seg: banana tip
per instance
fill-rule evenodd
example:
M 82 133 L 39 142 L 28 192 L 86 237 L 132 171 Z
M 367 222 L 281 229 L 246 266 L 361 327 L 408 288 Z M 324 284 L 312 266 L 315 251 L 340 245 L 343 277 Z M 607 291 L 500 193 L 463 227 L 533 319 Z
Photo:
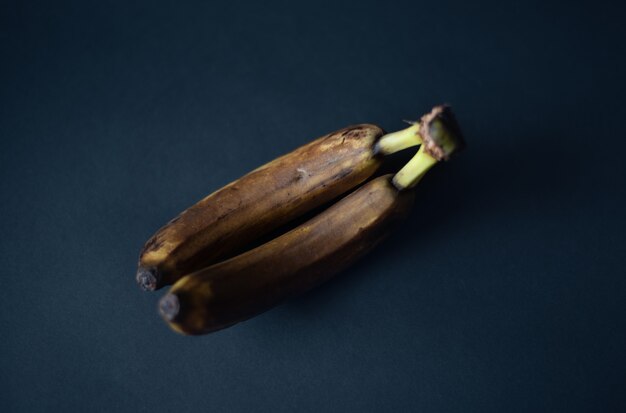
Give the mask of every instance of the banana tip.
M 158 282 L 157 274 L 155 270 L 142 267 L 139 267 L 136 276 L 136 280 L 139 286 L 145 291 L 152 291 L 156 290 Z
M 177 315 L 179 311 L 180 307 L 180 303 L 178 297 L 174 294 L 168 292 L 159 302 L 159 312 L 166 320 L 170 321 L 174 319 Z

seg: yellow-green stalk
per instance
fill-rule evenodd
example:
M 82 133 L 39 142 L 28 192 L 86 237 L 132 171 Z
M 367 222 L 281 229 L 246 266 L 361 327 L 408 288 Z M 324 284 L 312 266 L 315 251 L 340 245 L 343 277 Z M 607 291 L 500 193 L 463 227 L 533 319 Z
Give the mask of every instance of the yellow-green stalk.
M 416 122 L 410 122 L 411 126 L 402 130 L 387 134 L 381 137 L 377 143 L 375 151 L 383 155 L 389 155 L 410 147 L 419 145 L 422 143 L 422 139 L 419 133 L 420 127 L 420 123 Z
M 414 187 L 431 167 L 437 163 L 437 160 L 427 153 L 425 151 L 425 147 L 421 146 L 417 153 L 393 178 L 393 184 L 400 190 L 408 189 Z

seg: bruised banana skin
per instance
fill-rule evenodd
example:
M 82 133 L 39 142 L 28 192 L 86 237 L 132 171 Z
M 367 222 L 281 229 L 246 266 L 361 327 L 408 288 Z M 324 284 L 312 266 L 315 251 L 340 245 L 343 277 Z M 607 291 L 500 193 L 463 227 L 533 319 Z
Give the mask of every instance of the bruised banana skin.
M 388 234 L 393 222 L 405 216 L 412 204 L 414 191 L 399 192 L 391 182 L 391 174 L 372 180 L 315 217 L 287 233 L 243 254 L 184 277 L 173 286 L 168 294 L 161 299 L 159 307 L 162 315 L 174 330 L 184 334 L 197 335 L 219 330 L 250 318 L 275 306 L 286 299 L 311 289 L 345 268 L 372 248 Z
M 237 249 L 316 207 L 333 199 L 362 183 L 372 175 L 380 165 L 382 157 L 376 154 L 376 143 L 385 131 L 375 125 L 363 124 L 342 129 L 324 136 L 251 172 L 208 196 L 182 213 L 162 228 L 148 240 L 140 254 L 137 282 L 146 290 L 154 290 L 177 281 L 181 277 L 231 255 Z

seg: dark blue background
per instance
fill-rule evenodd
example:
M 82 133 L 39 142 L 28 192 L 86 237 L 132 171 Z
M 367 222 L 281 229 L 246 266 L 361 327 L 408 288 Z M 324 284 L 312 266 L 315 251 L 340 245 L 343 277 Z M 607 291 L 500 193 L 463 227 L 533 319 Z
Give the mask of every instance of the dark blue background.
M 1 5 L 0 106 L 0 237 L 2 280 L 0 366 L 0 411 L 320 411 L 521 412 L 626 411 L 626 245 L 625 83 L 624 13 L 605 3 L 417 1 L 301 2 L 73 2 L 15 1 Z M 141 293 L 133 281 L 138 252 L 144 241 L 162 224 L 195 201 L 246 172 L 318 136 L 352 123 L 371 122 L 395 131 L 442 101 L 453 104 L 470 146 L 463 156 L 432 171 L 418 188 L 418 202 L 408 222 L 370 256 L 324 287 L 252 320 L 213 335 L 190 339 L 171 332 L 155 312 L 159 293 Z

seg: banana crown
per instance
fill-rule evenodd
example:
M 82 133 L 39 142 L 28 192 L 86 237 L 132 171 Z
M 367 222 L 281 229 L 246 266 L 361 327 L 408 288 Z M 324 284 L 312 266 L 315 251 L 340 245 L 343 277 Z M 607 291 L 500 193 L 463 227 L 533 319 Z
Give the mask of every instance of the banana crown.
M 400 191 L 412 188 L 418 183 L 429 169 L 441 160 L 447 160 L 453 154 L 457 152 L 464 147 L 464 142 L 461 131 L 451 110 L 447 105 L 441 105 L 435 107 L 427 114 L 422 117 L 419 126 L 419 133 L 422 144 L 414 157 L 394 176 L 393 181 L 394 186 Z
M 464 148 L 465 144 L 461 131 L 456 119 L 449 106 L 445 105 L 441 105 L 433 108 L 430 113 L 424 115 L 421 119 L 420 133 L 422 137 L 425 152 L 434 158 L 438 161 L 444 160 L 448 160 L 450 156 Z

